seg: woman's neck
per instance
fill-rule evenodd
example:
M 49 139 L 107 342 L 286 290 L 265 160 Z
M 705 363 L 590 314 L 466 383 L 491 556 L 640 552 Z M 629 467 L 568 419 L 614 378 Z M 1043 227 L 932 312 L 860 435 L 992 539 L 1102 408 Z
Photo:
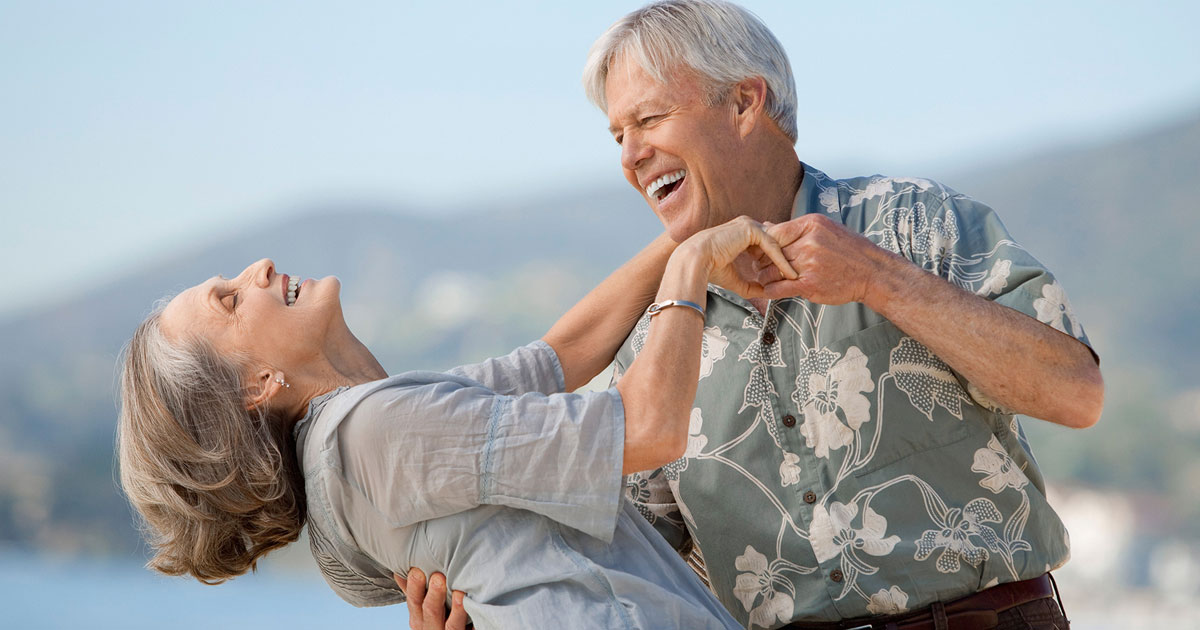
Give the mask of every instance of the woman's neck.
M 312 399 L 340 387 L 351 387 L 388 377 L 386 371 L 366 346 L 344 325 L 334 327 L 336 331 L 329 335 L 324 351 L 288 379 L 293 391 L 290 403 L 288 416 L 298 420 L 304 416 Z

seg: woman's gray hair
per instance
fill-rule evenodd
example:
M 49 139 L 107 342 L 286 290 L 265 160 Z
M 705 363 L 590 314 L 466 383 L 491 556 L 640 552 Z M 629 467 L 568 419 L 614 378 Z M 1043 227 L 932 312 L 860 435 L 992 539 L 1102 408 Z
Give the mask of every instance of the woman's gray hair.
M 653 3 L 630 13 L 612 25 L 592 46 L 584 69 L 583 82 L 588 99 L 607 114 L 606 81 L 611 64 L 622 54 L 626 54 L 658 82 L 666 83 L 672 71 L 682 65 L 692 70 L 707 82 L 707 105 L 722 103 L 732 86 L 745 79 L 759 75 L 767 84 L 766 112 L 788 138 L 795 142 L 797 138 L 797 101 L 794 77 L 786 53 L 781 44 L 757 16 L 740 6 L 718 0 L 666 0 Z
M 160 326 L 164 299 L 138 328 L 123 352 L 117 444 L 122 489 L 142 520 L 144 530 L 155 553 L 148 567 L 170 575 L 188 574 L 205 583 L 217 583 L 253 569 L 260 557 L 297 539 L 305 518 L 304 493 L 288 424 L 263 409 L 246 409 L 241 357 L 222 356 L 201 338 L 168 341 Z

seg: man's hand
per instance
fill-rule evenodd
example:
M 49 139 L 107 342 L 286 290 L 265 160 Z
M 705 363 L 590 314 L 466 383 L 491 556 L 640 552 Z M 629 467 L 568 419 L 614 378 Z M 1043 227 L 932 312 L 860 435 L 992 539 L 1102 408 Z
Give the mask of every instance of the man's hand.
M 890 254 L 870 241 L 822 215 L 808 214 L 783 223 L 768 226 L 767 234 L 783 245 L 783 252 L 799 277 L 794 280 L 785 279 L 770 257 L 760 256 L 756 262 L 757 282 L 765 288 L 766 297 L 773 299 L 798 296 L 819 304 L 839 305 L 851 302 L 869 302 L 871 280 L 886 267 Z
M 396 574 L 392 576 L 407 598 L 410 630 L 465 630 L 470 622 L 463 606 L 464 592 L 455 590 L 452 594 L 452 606 L 448 617 L 445 610 L 446 578 L 440 573 L 433 574 L 428 581 L 428 591 L 425 574 L 415 567 L 410 569 L 407 580 Z

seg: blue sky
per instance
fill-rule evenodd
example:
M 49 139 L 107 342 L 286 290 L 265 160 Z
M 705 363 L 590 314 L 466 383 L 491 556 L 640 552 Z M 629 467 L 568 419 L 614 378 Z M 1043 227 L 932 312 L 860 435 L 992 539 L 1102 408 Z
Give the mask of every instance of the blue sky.
M 486 208 L 492 202 L 622 185 L 617 148 L 605 131 L 606 121 L 584 98 L 578 77 L 593 38 L 639 2 L 354 2 L 0 2 L 0 263 L 7 272 L 0 316 L 62 297 L 176 249 L 259 226 L 320 203 L 386 202 L 430 213 Z M 744 1 L 764 20 L 789 50 L 800 92 L 800 157 L 837 177 L 870 172 L 938 177 L 1066 144 L 1098 142 L 1200 111 L 1200 45 L 1194 35 L 1200 3 L 1034 2 L 816 2 Z

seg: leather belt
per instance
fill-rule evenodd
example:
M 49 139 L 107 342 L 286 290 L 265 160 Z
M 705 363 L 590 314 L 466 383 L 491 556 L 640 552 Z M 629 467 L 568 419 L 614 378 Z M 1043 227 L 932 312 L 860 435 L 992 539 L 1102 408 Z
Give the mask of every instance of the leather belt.
M 916 612 L 880 617 L 851 619 L 838 622 L 795 623 L 784 626 L 781 630 L 990 630 L 998 625 L 998 613 L 1020 605 L 1041 599 L 1055 597 L 1055 590 L 1050 575 L 1046 574 L 1037 578 L 998 585 L 947 603 L 936 602 L 928 608 Z

